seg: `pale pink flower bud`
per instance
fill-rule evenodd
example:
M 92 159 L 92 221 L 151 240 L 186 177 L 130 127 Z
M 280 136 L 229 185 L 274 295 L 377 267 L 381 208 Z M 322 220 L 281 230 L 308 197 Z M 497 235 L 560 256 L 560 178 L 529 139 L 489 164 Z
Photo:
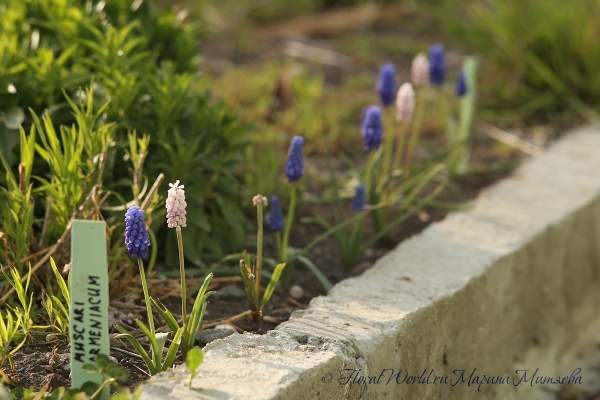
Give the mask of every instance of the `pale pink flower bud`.
M 397 121 L 410 121 L 413 115 L 415 107 L 415 93 L 413 87 L 410 83 L 406 82 L 407 83 L 403 83 L 398 91 L 396 100 L 397 112 L 396 117 Z
M 166 200 L 167 218 L 168 227 L 180 229 L 182 227 L 186 227 L 186 206 L 184 185 L 179 186 L 179 179 L 174 183 L 169 183 L 170 188 L 168 191 L 168 196 Z
M 257 205 L 262 204 L 263 206 L 267 206 L 268 205 L 268 201 L 266 197 L 261 195 L 262 194 L 257 194 L 257 195 L 253 197 L 252 201 L 254 206 L 259 206 Z
M 412 82 L 415 87 L 419 87 L 427 85 L 429 83 L 430 75 L 430 70 L 429 61 L 425 53 L 420 53 L 414 58 L 411 70 Z

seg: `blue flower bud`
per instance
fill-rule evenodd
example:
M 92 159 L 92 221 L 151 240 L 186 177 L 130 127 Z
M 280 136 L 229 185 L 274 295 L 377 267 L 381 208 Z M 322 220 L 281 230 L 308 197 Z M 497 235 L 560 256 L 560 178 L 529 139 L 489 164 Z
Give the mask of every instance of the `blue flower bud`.
M 467 87 L 465 75 L 464 70 L 460 70 L 456 83 L 455 90 L 456 96 L 460 97 L 464 96 L 467 92 Z
M 361 133 L 365 147 L 365 151 L 376 150 L 379 148 L 383 137 L 383 127 L 381 119 L 382 111 L 380 107 L 376 106 L 371 106 L 366 109 L 363 121 L 361 127 Z
M 352 209 L 355 211 L 361 211 L 364 209 L 365 203 L 365 188 L 363 184 L 361 184 L 356 187 L 355 195 L 352 201 Z
M 269 230 L 276 231 L 282 231 L 284 226 L 284 219 L 283 214 L 279 200 L 277 196 L 272 196 L 270 202 L 269 211 L 266 217 L 267 221 L 267 226 Z
M 286 163 L 285 168 L 285 174 L 289 182 L 294 182 L 299 180 L 303 175 L 304 170 L 303 149 L 304 139 L 300 136 L 294 136 L 291 142 L 289 149 Z
M 125 242 L 129 255 L 134 259 L 140 256 L 145 260 L 148 256 L 148 247 L 151 245 L 149 237 L 144 221 L 144 211 L 139 207 L 134 205 L 128 209 L 125 215 L 126 226 L 125 229 Z
M 429 52 L 430 75 L 430 79 L 431 83 L 435 85 L 440 86 L 444 83 L 446 71 L 446 67 L 444 53 L 444 48 L 442 44 L 435 44 L 430 47 Z
M 393 63 L 387 63 L 380 67 L 380 74 L 376 85 L 376 89 L 380 98 L 381 102 L 384 107 L 388 107 L 394 102 L 397 90 L 395 78 L 395 69 Z

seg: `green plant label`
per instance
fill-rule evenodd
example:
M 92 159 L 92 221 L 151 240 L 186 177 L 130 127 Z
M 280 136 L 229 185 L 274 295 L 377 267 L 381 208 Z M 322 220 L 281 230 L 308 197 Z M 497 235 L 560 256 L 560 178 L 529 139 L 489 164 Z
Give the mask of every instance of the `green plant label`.
M 98 353 L 109 355 L 108 317 L 108 272 L 106 238 L 106 225 L 104 221 L 73 220 L 72 229 L 71 254 L 71 280 L 70 331 L 72 384 L 72 388 L 81 388 L 85 382 L 92 381 L 100 385 L 104 379 L 100 373 L 85 372 L 82 367 L 86 363 L 95 364 L 95 358 Z M 110 398 L 108 388 L 102 392 L 101 400 Z

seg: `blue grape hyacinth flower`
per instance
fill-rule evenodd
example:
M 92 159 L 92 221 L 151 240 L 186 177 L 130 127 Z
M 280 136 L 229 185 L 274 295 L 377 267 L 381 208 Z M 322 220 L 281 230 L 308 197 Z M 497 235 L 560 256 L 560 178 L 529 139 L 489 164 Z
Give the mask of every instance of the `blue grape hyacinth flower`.
M 304 168 L 303 149 L 304 139 L 300 136 L 294 136 L 291 142 L 289 149 L 286 163 L 285 168 L 285 175 L 290 183 L 298 181 L 303 176 Z
M 435 85 L 440 86 L 444 83 L 446 71 L 446 68 L 444 52 L 444 46 L 441 44 L 435 44 L 430 47 L 429 52 L 430 76 L 430 82 Z
M 355 195 L 352 201 L 352 209 L 355 211 L 362 211 L 364 208 L 366 199 L 365 198 L 365 188 L 363 184 L 361 184 L 356 187 Z
M 456 96 L 460 97 L 464 96 L 467 92 L 467 87 L 465 74 L 463 69 L 459 73 L 456 83 L 455 90 Z
M 279 196 L 272 196 L 270 202 L 269 211 L 267 215 L 267 226 L 269 230 L 276 231 L 282 231 L 284 226 L 284 218 L 280 203 L 278 197 Z
M 383 137 L 383 125 L 381 120 L 382 112 L 381 108 L 377 106 L 371 106 L 366 109 L 363 121 L 361 127 L 361 133 L 365 147 L 365 151 L 376 150 L 379 148 Z
M 387 63 L 382 66 L 381 65 L 380 74 L 376 85 L 376 89 L 380 98 L 381 102 L 384 107 L 387 107 L 394 103 L 395 98 L 396 94 L 397 88 L 395 77 L 395 66 L 391 63 Z
M 125 215 L 126 226 L 125 231 L 125 242 L 129 254 L 134 260 L 139 256 L 143 259 L 147 259 L 148 255 L 148 249 L 151 244 L 144 220 L 144 211 L 138 206 L 134 205 L 128 209 Z

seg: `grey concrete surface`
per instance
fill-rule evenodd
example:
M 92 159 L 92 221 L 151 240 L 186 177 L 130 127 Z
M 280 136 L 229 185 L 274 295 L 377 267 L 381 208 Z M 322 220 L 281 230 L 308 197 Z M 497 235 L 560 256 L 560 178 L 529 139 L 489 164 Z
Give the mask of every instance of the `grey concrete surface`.
M 515 370 L 528 370 L 527 380 L 539 369 L 536 377 L 559 375 L 561 365 L 600 327 L 600 132 L 587 126 L 565 135 L 541 157 L 524 163 L 515 173 L 484 191 L 474 202 L 471 210 L 452 214 L 396 247 L 362 275 L 338 283 L 327 296 L 314 299 L 306 310 L 295 312 L 290 320 L 266 335 L 238 334 L 210 343 L 206 348 L 205 360 L 191 390 L 187 389 L 185 367 L 158 376 L 159 381 L 146 385 L 141 399 L 433 399 L 529 399 L 539 387 L 534 381 L 518 382 L 524 375 Z M 488 381 L 489 377 L 509 377 L 493 384 Z M 464 370 L 464 382 L 459 371 Z

